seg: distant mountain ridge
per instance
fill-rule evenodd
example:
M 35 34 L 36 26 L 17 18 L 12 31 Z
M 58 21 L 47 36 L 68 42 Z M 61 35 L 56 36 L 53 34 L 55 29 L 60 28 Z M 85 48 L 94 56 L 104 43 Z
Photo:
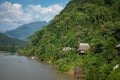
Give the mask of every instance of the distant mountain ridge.
M 20 47 L 24 47 L 26 43 L 27 42 L 25 42 L 21 40 L 9 37 L 3 33 L 0 33 L 0 51 L 4 51 L 13 52 L 18 48 Z
M 14 30 L 6 31 L 5 34 L 13 38 L 18 38 L 18 39 L 26 41 L 28 36 L 32 35 L 33 33 L 40 29 L 41 29 L 42 26 L 46 26 L 49 24 L 45 21 L 40 21 L 42 22 L 33 22 L 26 24 L 22 25 L 15 29 Z
M 4 46 L 11 46 L 12 45 L 16 46 L 23 45 L 20 43 L 26 43 L 24 41 L 17 39 L 9 37 L 3 33 L 0 33 L 0 47 L 1 45 Z

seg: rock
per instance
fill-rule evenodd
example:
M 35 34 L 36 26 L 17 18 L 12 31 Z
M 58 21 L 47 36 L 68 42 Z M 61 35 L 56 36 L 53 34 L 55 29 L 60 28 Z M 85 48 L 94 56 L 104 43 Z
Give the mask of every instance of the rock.
M 47 61 L 48 64 L 51 64 L 51 61 Z
M 33 56 L 31 56 L 32 61 L 33 60 L 37 60 L 37 57 Z
M 74 76 L 74 69 L 70 69 L 68 73 L 70 76 Z
M 77 79 L 81 78 L 81 70 L 79 66 L 75 66 L 74 69 L 74 75 L 75 79 Z

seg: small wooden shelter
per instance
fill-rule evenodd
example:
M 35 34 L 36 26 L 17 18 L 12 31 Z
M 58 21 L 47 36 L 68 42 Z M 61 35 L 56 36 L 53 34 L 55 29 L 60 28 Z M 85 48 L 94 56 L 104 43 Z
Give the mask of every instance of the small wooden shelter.
M 70 51 L 74 49 L 70 47 L 69 47 L 65 47 L 61 50 L 64 51 Z
M 80 43 L 78 50 L 79 54 L 81 54 L 86 53 L 84 52 L 90 48 L 90 47 L 88 43 Z

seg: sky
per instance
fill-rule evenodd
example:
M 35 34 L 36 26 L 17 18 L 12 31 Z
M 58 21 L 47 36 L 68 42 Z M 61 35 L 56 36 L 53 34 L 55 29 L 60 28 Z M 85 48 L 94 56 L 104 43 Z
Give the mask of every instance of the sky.
M 55 15 L 59 14 L 60 11 L 63 10 L 66 5 L 70 0 L 0 0 L 0 32 L 6 32 L 4 31 L 14 29 L 20 26 L 21 25 L 32 22 L 44 21 L 48 21 L 47 22 L 53 19 Z

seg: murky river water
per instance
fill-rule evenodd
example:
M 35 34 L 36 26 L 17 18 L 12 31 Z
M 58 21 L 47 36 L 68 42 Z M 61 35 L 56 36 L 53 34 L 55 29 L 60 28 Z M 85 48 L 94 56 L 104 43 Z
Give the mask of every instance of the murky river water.
M 11 55 L 1 54 L 0 52 L 0 80 L 73 80 L 73 79 L 65 75 L 62 75 L 55 72 L 50 65 L 40 62 L 33 60 L 31 60 L 23 56 Z

